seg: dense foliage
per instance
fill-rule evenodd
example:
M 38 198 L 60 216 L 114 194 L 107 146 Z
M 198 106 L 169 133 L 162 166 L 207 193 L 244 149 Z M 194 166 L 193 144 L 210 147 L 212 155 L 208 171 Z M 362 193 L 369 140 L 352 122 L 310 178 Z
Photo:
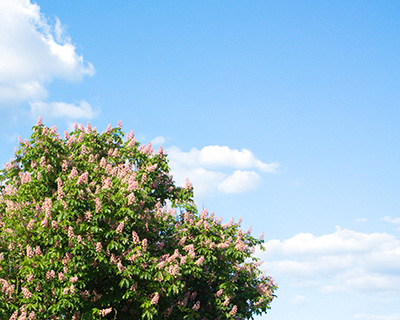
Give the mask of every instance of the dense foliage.
M 250 319 L 255 314 L 266 312 L 274 296 L 275 285 L 270 278 L 262 275 L 258 268 L 260 262 L 253 256 L 254 248 L 264 242 L 240 230 L 240 222 L 223 224 L 206 211 L 197 212 L 192 199 L 193 191 L 189 182 L 183 187 L 177 187 L 170 176 L 167 159 L 161 147 L 157 152 L 153 152 L 151 145 L 139 145 L 131 131 L 124 142 L 120 122 L 117 128 L 109 127 L 101 134 L 89 125 L 76 125 L 73 132 L 64 134 L 64 139 L 57 134 L 55 127 L 47 128 L 39 120 L 29 141 L 20 141 L 13 160 L 3 169 L 0 199 L 0 319 L 190 319 Z

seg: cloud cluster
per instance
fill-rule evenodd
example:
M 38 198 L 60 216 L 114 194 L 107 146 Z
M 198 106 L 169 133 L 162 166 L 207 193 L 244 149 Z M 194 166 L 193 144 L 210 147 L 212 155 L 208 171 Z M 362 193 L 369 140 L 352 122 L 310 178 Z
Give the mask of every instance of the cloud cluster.
M 276 162 L 270 163 L 265 163 L 255 157 L 253 153 L 246 149 L 239 150 L 230 148 L 226 146 L 213 145 L 204 147 L 200 150 L 194 148 L 187 152 L 182 151 L 177 147 L 172 147 L 167 150 L 174 179 L 179 185 L 184 185 L 186 178 L 190 179 L 194 186 L 196 196 L 200 196 L 217 191 L 225 193 L 240 193 L 249 191 L 258 187 L 261 182 L 261 178 L 260 173 L 277 173 L 280 165 Z
M 262 265 L 271 274 L 288 277 L 292 280 L 292 286 L 318 287 L 321 292 L 328 293 L 346 291 L 354 291 L 395 292 L 400 293 L 400 241 L 396 236 L 384 233 L 362 233 L 346 229 L 337 228 L 334 233 L 318 236 L 307 233 L 300 233 L 289 239 L 283 240 L 272 240 L 267 242 L 265 252 L 258 252 L 258 255 L 266 262 Z
M 0 106 L 15 102 L 40 101 L 48 97 L 47 85 L 55 79 L 70 81 L 80 81 L 85 75 L 94 75 L 94 68 L 92 64 L 85 62 L 82 56 L 76 53 L 76 49 L 69 36 L 65 33 L 64 28 L 60 21 L 56 18 L 54 22 L 50 22 L 41 12 L 39 6 L 27 0 L 15 0 L 11 1 L 0 1 Z M 76 113 L 75 109 L 68 108 L 63 111 L 64 116 L 69 109 Z M 58 113 L 53 116 L 63 116 Z M 86 117 L 86 113 L 80 113 Z

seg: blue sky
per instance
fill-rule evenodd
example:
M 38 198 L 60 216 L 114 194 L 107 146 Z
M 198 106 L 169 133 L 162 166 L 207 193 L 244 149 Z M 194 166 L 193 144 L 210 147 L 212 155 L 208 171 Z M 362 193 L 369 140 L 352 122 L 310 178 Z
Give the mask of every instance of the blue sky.
M 279 289 L 271 311 L 260 319 L 281 320 L 329 319 L 400 320 L 400 199 L 399 195 L 400 161 L 400 10 L 398 1 L 63 1 L 0 0 L 0 160 L 3 164 L 11 158 L 19 136 L 27 138 L 40 113 L 47 126 L 55 124 L 62 132 L 75 122 L 90 122 L 100 130 L 121 120 L 125 131 L 133 130 L 138 140 L 163 145 L 168 152 L 175 180 L 182 185 L 188 176 L 194 184 L 198 208 L 206 207 L 225 219 L 243 217 L 243 229 L 251 226 L 256 237 L 264 230 L 267 252 L 257 254 L 265 261 L 262 267 L 278 281 Z

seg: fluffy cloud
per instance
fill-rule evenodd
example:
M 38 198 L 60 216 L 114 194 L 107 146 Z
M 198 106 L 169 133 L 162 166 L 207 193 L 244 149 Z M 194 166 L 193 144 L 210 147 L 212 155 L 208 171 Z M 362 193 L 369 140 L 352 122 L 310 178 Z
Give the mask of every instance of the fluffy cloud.
M 81 101 L 77 104 L 73 104 L 61 102 L 54 102 L 48 103 L 40 101 L 30 103 L 31 109 L 32 114 L 36 116 L 40 115 L 44 115 L 55 118 L 60 117 L 65 118 L 70 120 L 79 119 L 92 119 L 96 113 L 93 109 L 90 104 L 85 101 Z
M 221 182 L 218 186 L 218 190 L 225 193 L 240 193 L 244 192 L 249 191 L 255 188 L 259 185 L 261 181 L 261 177 L 257 173 L 253 171 L 246 171 L 236 170 L 229 176 Z
M 257 253 L 265 262 L 263 266 L 267 269 L 269 273 L 290 278 L 293 286 L 311 286 L 318 287 L 321 292 L 328 293 L 343 291 L 361 291 L 400 292 L 400 241 L 397 237 L 384 233 L 362 233 L 346 229 L 338 228 L 334 233 L 318 236 L 306 233 L 302 233 L 285 240 L 272 240 L 266 243 L 266 252 Z
M 174 179 L 178 184 L 183 185 L 188 177 L 193 184 L 196 196 L 200 196 L 218 191 L 225 193 L 240 193 L 249 191 L 258 187 L 261 181 L 261 175 L 256 171 L 263 172 L 274 173 L 278 172 L 279 166 L 278 162 L 269 163 L 265 163 L 255 157 L 249 150 L 245 149 L 239 150 L 230 148 L 226 146 L 207 146 L 200 150 L 194 148 L 187 152 L 183 152 L 177 147 L 172 147 L 167 150 Z
M 26 0 L 14 0 L 12 1 L 0 1 L 0 55 L 0 104 L 15 101 L 22 101 L 41 100 L 47 97 L 46 85 L 56 78 L 69 81 L 79 81 L 86 75 L 93 75 L 94 67 L 89 63 L 85 63 L 82 56 L 77 54 L 69 36 L 65 34 L 64 28 L 58 19 L 51 24 L 40 11 L 40 7 Z
M 205 166 L 210 167 L 229 167 L 241 169 L 250 168 L 255 168 L 260 170 L 264 172 L 268 172 L 270 173 L 275 172 L 279 169 L 279 164 L 275 162 L 268 164 L 263 162 L 255 157 L 252 152 L 246 149 L 239 150 L 235 149 L 231 149 L 226 146 L 222 146 L 215 145 L 211 146 L 205 146 L 202 150 L 192 149 L 190 153 L 197 154 L 199 163 Z

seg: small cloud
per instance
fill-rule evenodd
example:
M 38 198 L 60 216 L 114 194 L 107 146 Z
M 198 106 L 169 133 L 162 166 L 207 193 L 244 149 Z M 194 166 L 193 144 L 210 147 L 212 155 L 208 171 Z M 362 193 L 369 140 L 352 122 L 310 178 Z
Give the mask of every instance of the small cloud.
M 64 118 L 69 120 L 82 119 L 92 119 L 96 113 L 88 102 L 84 101 L 81 101 L 77 104 L 61 102 L 49 102 L 38 101 L 30 103 L 32 115 L 36 116 L 40 115 L 53 118 Z
M 225 193 L 241 193 L 250 191 L 258 187 L 261 181 L 261 177 L 257 173 L 253 171 L 246 171 L 236 170 L 229 176 L 218 185 L 218 190 Z
M 362 218 L 358 218 L 354 221 L 356 225 L 357 224 L 365 223 L 369 220 L 367 218 L 363 217 Z
M 390 216 L 385 216 L 385 217 L 380 220 L 382 220 L 388 222 L 392 224 L 400 224 L 400 217 L 393 218 Z
M 159 136 L 155 137 L 152 141 L 151 139 L 151 144 L 154 145 L 160 145 L 164 144 L 166 140 L 165 138 L 161 136 Z
M 306 297 L 305 297 L 301 295 L 296 295 L 292 300 L 292 304 L 297 305 L 301 305 L 307 303 L 307 301 Z

